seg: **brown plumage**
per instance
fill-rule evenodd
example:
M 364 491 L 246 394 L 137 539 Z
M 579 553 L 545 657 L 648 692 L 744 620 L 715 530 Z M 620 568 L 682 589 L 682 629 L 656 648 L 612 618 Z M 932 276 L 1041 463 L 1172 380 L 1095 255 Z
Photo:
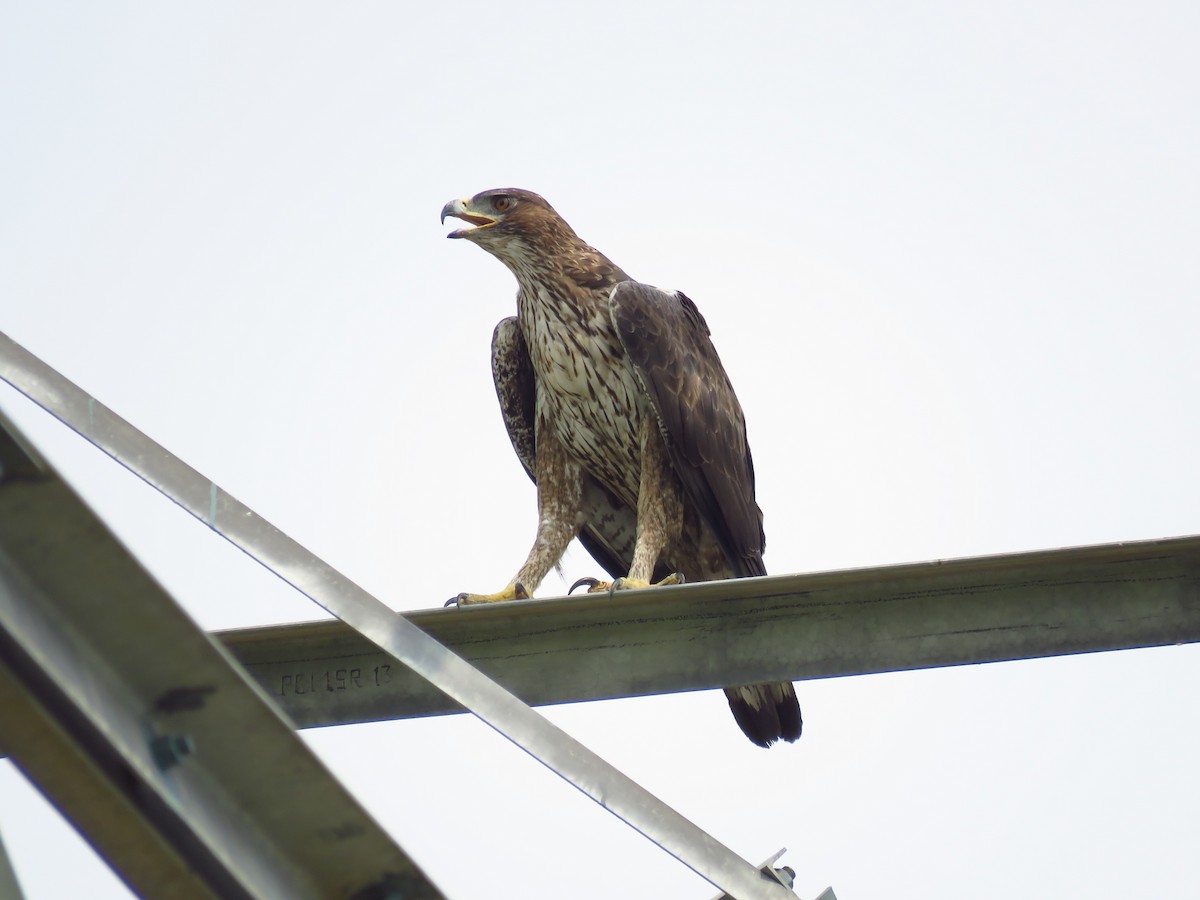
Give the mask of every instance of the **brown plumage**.
M 657 582 L 676 571 L 695 581 L 764 575 L 762 515 L 754 497 L 754 474 L 743 414 L 700 313 L 689 297 L 635 282 L 606 257 L 583 241 L 541 196 L 518 189 L 496 189 L 448 203 L 441 212 L 474 225 L 449 234 L 475 243 L 502 261 L 518 279 L 517 316 L 500 321 L 492 340 L 493 373 L 504 421 L 518 457 L 538 487 L 539 525 L 529 556 L 506 589 L 492 595 L 459 594 L 461 603 L 500 601 L 529 596 L 576 536 L 619 585 Z M 791 683 L 736 686 L 724 690 L 739 726 L 759 746 L 798 738 L 803 724 Z

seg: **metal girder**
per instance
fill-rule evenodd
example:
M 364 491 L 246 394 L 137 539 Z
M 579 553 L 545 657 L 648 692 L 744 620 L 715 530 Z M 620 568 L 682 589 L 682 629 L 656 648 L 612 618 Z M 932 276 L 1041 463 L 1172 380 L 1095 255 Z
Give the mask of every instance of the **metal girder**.
M 418 674 L 569 783 L 717 887 L 742 900 L 783 900 L 794 895 L 549 721 L 358 586 L 19 345 L 0 332 L 0 377 L 202 522 L 382 649 L 391 659 Z
M 180 898 L 343 898 L 353 900 L 398 896 L 433 899 L 444 896 L 328 772 L 284 718 L 241 673 L 218 644 L 194 624 L 59 478 L 18 442 L 16 432 L 0 416 L 0 743 L 16 764 L 81 831 L 139 896 Z
M 1200 641 L 1200 537 L 1177 538 L 831 572 L 733 580 L 631 592 L 414 612 L 405 617 L 530 704 L 538 705 L 713 688 L 735 684 L 809 679 L 1174 644 Z M 338 621 L 227 631 L 217 635 L 261 685 L 303 727 L 458 712 L 462 709 Z

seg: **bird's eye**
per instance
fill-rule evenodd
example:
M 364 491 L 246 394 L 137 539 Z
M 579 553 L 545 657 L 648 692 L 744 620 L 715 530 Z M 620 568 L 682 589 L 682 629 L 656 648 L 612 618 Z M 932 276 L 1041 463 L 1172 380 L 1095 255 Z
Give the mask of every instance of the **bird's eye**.
M 513 200 L 510 196 L 503 196 L 494 197 L 493 204 L 494 209 L 500 212 L 506 211 L 508 209 L 513 205 Z

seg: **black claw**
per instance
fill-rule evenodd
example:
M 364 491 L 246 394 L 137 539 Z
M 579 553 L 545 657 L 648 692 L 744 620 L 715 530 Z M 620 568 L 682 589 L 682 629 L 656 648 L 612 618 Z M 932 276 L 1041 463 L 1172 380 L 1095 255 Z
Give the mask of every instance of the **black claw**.
M 590 588 L 596 588 L 600 583 L 599 579 L 592 577 L 582 577 L 575 582 L 569 589 L 568 594 L 572 594 L 578 587 L 586 585 Z
M 465 597 L 465 593 L 461 593 L 451 598 L 445 602 L 444 607 L 458 606 Z

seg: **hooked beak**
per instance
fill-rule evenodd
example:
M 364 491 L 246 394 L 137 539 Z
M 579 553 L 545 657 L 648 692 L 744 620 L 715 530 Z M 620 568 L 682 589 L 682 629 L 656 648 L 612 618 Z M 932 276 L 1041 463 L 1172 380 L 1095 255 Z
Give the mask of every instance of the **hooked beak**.
M 447 238 L 459 238 L 466 237 L 478 230 L 489 227 L 495 224 L 497 220 L 492 217 L 475 213 L 470 206 L 471 200 L 457 199 L 445 204 L 441 211 L 441 221 L 444 225 L 446 217 L 452 217 L 460 219 L 468 223 L 471 227 L 456 230 L 448 234 Z

